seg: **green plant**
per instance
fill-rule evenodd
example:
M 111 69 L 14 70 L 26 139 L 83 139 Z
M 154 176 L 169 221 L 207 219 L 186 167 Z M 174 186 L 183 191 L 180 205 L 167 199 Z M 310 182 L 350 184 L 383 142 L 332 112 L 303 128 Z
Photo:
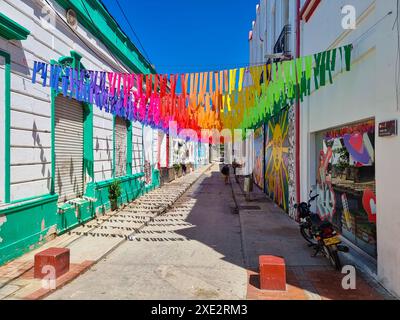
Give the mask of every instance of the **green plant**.
M 111 203 L 111 206 L 112 210 L 116 210 L 118 207 L 118 199 L 122 194 L 121 186 L 119 181 L 118 180 L 114 180 L 110 185 L 108 189 L 109 193 L 109 199 Z
M 343 147 L 341 148 L 336 150 L 334 153 L 339 155 L 339 159 L 337 164 L 336 166 L 342 173 L 346 168 L 350 167 L 349 160 L 350 160 L 350 156 L 349 153 L 345 147 Z
M 181 164 L 174 164 L 173 166 L 176 172 L 178 172 L 180 170 L 181 166 Z

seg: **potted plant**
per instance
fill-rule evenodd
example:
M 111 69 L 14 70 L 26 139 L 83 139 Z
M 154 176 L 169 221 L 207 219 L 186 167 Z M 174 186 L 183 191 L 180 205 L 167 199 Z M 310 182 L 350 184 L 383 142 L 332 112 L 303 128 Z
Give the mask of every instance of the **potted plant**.
M 176 163 L 176 164 L 173 165 L 173 166 L 175 170 L 175 174 L 176 178 L 179 177 L 180 177 L 181 164 Z
M 121 195 L 122 193 L 120 183 L 118 180 L 116 180 L 112 182 L 108 189 L 109 189 L 109 198 L 111 205 L 111 210 L 114 211 L 118 209 L 118 199 Z

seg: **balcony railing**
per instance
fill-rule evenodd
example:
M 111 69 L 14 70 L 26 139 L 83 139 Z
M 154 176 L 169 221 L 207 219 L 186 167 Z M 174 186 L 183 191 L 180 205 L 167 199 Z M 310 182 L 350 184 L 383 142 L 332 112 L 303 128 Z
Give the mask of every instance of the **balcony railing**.
M 291 25 L 289 24 L 288 24 L 284 26 L 282 31 L 274 47 L 274 53 L 281 53 L 285 55 L 291 55 L 290 44 Z

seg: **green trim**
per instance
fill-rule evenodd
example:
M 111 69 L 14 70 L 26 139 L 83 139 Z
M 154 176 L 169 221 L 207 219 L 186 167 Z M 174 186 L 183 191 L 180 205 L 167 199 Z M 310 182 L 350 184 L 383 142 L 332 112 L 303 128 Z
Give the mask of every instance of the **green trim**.
M 30 34 L 30 31 L 11 19 L 2 13 L 0 13 L 0 37 L 2 37 L 6 39 L 7 40 L 26 40 L 28 35 Z
M 39 199 L 50 195 L 52 194 L 42 194 L 44 195 L 34 196 L 29 197 L 16 200 L 10 201 L 9 205 L 10 204 L 17 204 L 23 202 Z
M 94 161 L 93 138 L 93 107 L 91 104 L 83 103 L 84 111 L 84 124 L 83 129 L 84 157 L 83 161 L 84 171 L 84 185 L 87 186 L 87 184 L 94 181 Z M 86 179 L 87 176 L 89 176 L 89 180 Z
M 79 23 L 80 23 L 110 49 L 126 66 L 134 72 L 146 74 L 157 73 L 151 65 L 144 57 L 129 38 L 121 29 L 115 20 L 99 0 L 55 0 L 66 10 L 71 8 L 76 12 Z
M 116 149 L 115 151 L 116 145 L 115 141 L 116 135 L 116 117 L 114 114 L 113 119 L 113 155 L 112 172 L 112 177 L 115 178 L 115 174 L 116 172 L 115 168 L 116 156 Z
M 55 101 L 56 95 L 55 90 L 52 89 L 51 92 L 51 183 L 50 192 L 51 194 L 55 194 L 55 184 L 56 170 L 55 157 L 56 159 L 55 152 L 55 121 L 56 123 L 55 116 Z M 51 61 L 51 64 L 54 64 L 54 61 Z
M 4 202 L 9 203 L 11 198 L 10 193 L 11 195 L 10 164 L 11 159 L 10 152 L 10 132 L 11 110 L 11 58 L 10 54 L 4 51 L 0 50 L 0 56 L 4 57 L 5 61 L 5 90 L 4 95 L 5 99 L 4 122 L 4 164 L 5 168 L 4 177 Z
M 127 175 L 131 175 L 132 173 L 132 123 L 131 121 L 127 121 L 127 159 L 126 163 L 127 167 L 126 168 L 126 173 Z
M 23 201 L 22 200 L 16 203 L 11 204 L 4 207 L 0 208 L 0 214 L 8 215 L 9 214 L 20 211 L 21 210 L 31 209 L 31 208 L 40 206 L 54 201 L 58 200 L 58 195 L 43 195 L 45 196 L 35 197 L 30 198 L 32 199 L 27 199 Z
M 141 135 L 142 137 L 142 151 L 141 156 L 142 154 L 141 165 L 141 171 L 144 172 L 145 170 L 144 165 L 145 167 L 145 156 L 144 139 L 144 125 L 142 124 Z
M 84 147 L 83 162 L 84 186 L 87 187 L 90 183 L 94 181 L 94 162 L 93 139 L 93 104 L 82 103 L 84 115 L 83 132 L 83 143 Z M 56 171 L 55 167 L 56 163 L 55 146 L 55 99 L 57 95 L 54 89 L 51 89 L 51 156 L 52 160 L 51 169 L 52 173 L 51 182 L 51 194 L 55 194 L 55 185 Z M 85 68 L 81 61 L 82 55 L 73 50 L 70 52 L 70 56 L 63 56 L 58 59 L 58 61 L 54 60 L 49 61 L 52 64 L 67 64 L 78 70 Z M 90 181 L 86 181 L 87 174 L 90 177 Z
M 137 174 L 122 176 L 124 177 L 117 177 L 112 179 L 104 180 L 99 182 L 95 182 L 95 186 L 98 187 L 106 187 L 110 185 L 115 181 L 125 182 L 130 180 L 139 178 L 144 177 L 144 173 L 135 173 Z

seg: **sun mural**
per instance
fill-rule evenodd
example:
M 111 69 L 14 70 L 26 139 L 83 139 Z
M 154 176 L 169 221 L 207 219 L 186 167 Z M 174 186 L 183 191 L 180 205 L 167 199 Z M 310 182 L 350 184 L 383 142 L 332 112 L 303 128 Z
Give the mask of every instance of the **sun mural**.
M 288 185 L 289 181 L 288 166 L 289 145 L 288 136 L 289 128 L 288 115 L 288 111 L 285 111 L 280 114 L 278 121 L 271 120 L 268 124 L 266 146 L 266 168 L 265 173 L 266 191 L 273 200 L 286 211 L 288 211 Z
M 263 167 L 264 163 L 263 159 L 264 155 L 264 126 L 263 126 L 255 130 L 254 137 L 254 143 L 255 161 L 255 165 L 253 173 L 254 179 L 255 184 L 261 188 L 263 189 L 264 188 Z

